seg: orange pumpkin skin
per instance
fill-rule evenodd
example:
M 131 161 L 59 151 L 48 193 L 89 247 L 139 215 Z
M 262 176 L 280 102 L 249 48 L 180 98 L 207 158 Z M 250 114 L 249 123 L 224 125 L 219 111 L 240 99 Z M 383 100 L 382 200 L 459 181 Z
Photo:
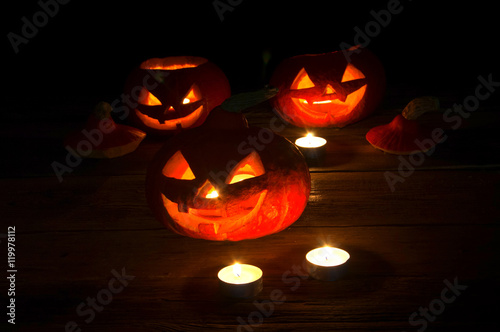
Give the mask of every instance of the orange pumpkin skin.
M 374 111 L 382 99 L 385 91 L 385 73 L 381 63 L 375 55 L 366 49 L 356 48 L 350 51 L 350 61 L 348 62 L 342 51 L 321 54 L 303 55 L 292 57 L 285 60 L 277 67 L 270 80 L 271 85 L 278 88 L 279 92 L 274 99 L 273 105 L 278 114 L 289 123 L 301 127 L 342 127 L 363 119 Z
M 236 241 L 256 238 L 278 232 L 286 228 L 298 219 L 306 206 L 310 191 L 310 177 L 307 165 L 302 155 L 296 147 L 286 139 L 265 129 L 247 126 L 245 121 L 238 119 L 241 114 L 230 114 L 229 116 L 215 117 L 222 124 L 213 126 L 206 123 L 198 128 L 183 132 L 171 138 L 156 155 L 148 169 L 146 183 L 146 196 L 151 209 L 158 220 L 178 234 L 196 238 L 221 241 L 225 240 Z M 230 123 L 238 124 L 231 127 Z
M 129 118 L 133 125 L 148 133 L 163 135 L 178 132 L 184 129 L 193 128 L 202 124 L 212 109 L 220 104 L 231 95 L 229 82 L 222 70 L 205 58 L 188 56 L 177 56 L 179 57 L 155 58 L 145 61 L 129 75 L 125 87 L 125 95 L 129 96 L 130 102 L 134 109 L 130 113 Z

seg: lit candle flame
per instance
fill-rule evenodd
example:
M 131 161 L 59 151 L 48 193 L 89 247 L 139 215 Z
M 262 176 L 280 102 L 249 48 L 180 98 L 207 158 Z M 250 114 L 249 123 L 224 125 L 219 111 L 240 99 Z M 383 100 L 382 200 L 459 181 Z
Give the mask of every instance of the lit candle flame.
M 236 275 L 234 276 L 240 277 L 241 275 L 241 265 L 239 263 L 235 263 L 233 266 L 233 273 Z
M 309 262 L 315 265 L 323 266 L 328 267 L 338 266 L 343 264 L 348 261 L 350 257 L 349 253 L 344 250 L 337 248 L 326 246 L 325 247 L 317 248 L 308 252 L 306 258 Z
M 328 261 L 329 259 L 328 254 L 329 256 L 330 248 L 329 246 L 324 246 L 323 248 L 323 252 L 322 250 L 324 257 L 325 261 Z
M 308 148 L 317 148 L 322 146 L 326 144 L 326 140 L 323 138 L 314 136 L 314 134 L 312 133 L 307 133 L 305 137 L 299 138 L 294 143 L 298 146 Z
M 207 193 L 206 198 L 217 198 L 219 196 L 217 191 L 215 189 L 211 189 L 213 190 L 209 191 L 209 193 Z

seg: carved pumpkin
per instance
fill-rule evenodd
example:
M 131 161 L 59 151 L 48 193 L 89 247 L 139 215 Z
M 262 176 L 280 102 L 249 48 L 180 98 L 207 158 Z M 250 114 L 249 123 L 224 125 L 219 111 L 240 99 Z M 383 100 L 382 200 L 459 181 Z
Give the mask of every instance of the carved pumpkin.
M 297 220 L 306 206 L 310 190 L 310 177 L 307 165 L 302 155 L 291 142 L 267 129 L 248 126 L 242 115 L 223 111 L 217 108 L 202 126 L 179 134 L 170 139 L 155 156 L 147 172 L 146 193 L 149 205 L 157 219 L 177 233 L 195 238 L 235 241 L 256 238 L 281 231 Z
M 196 127 L 203 123 L 210 111 L 230 96 L 230 88 L 229 83 L 225 75 L 216 65 L 201 57 L 178 56 L 180 57 L 154 58 L 143 62 L 129 77 L 126 84 L 126 95 L 130 95 L 137 106 L 131 114 L 130 118 L 135 125 L 148 133 L 167 134 L 184 129 Z
M 278 88 L 279 92 L 274 100 L 274 107 L 281 117 L 292 124 L 301 127 L 342 127 L 362 119 L 372 113 L 382 99 L 385 89 L 385 74 L 381 64 L 374 54 L 365 49 L 356 48 L 348 50 L 352 53 L 349 63 L 343 53 L 339 51 L 330 53 L 296 56 L 285 60 L 277 67 L 271 78 L 270 84 Z

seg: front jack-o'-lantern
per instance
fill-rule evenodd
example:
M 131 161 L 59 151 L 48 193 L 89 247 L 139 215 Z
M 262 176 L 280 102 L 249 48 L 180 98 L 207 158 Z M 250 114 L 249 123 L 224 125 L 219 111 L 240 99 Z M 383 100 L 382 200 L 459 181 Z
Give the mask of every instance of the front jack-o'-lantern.
M 216 65 L 201 57 L 178 56 L 180 57 L 155 58 L 145 61 L 136 69 L 132 73 L 126 83 L 126 94 L 132 98 L 131 103 L 136 106 L 129 116 L 134 125 L 149 133 L 160 134 L 167 134 L 189 128 L 193 128 L 202 124 L 211 110 L 230 96 L 230 88 L 229 83 L 225 75 Z
M 310 190 L 310 177 L 307 165 L 302 155 L 291 142 L 269 130 L 249 126 L 240 114 L 228 113 L 216 108 L 202 126 L 179 134 L 170 139 L 156 155 L 147 171 L 146 190 L 148 202 L 157 219 L 177 233 L 195 238 L 235 241 L 256 238 L 281 231 L 297 220 L 306 206 Z
M 366 49 L 357 48 L 352 50 L 349 63 L 341 51 L 321 54 L 296 56 L 285 60 L 277 67 L 271 78 L 270 84 L 280 89 L 274 101 L 274 107 L 281 117 L 292 124 L 302 127 L 342 127 L 362 119 L 374 111 L 383 96 L 385 89 L 385 75 L 382 65 L 374 55 Z

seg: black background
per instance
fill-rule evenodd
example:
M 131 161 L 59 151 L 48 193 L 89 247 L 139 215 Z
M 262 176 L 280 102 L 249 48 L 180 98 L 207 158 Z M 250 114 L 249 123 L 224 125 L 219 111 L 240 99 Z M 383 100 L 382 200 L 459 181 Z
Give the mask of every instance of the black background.
M 42 120 L 36 113 L 49 109 L 57 109 L 58 117 L 71 116 L 71 112 L 89 107 L 99 100 L 112 101 L 120 97 L 125 79 L 132 68 L 147 58 L 177 55 L 194 55 L 208 58 L 222 68 L 228 77 L 234 93 L 257 89 L 266 84 L 273 69 L 283 58 L 299 54 L 327 52 L 339 49 L 339 43 L 353 44 L 355 35 L 354 26 L 364 30 L 367 23 L 374 20 L 370 12 L 386 9 L 389 1 L 324 1 L 244 0 L 230 12 L 225 12 L 223 22 L 219 18 L 211 1 L 130 1 L 126 2 L 74 1 L 59 6 L 59 11 L 28 43 L 19 46 L 19 53 L 15 54 L 7 37 L 8 32 L 21 33 L 23 15 L 30 20 L 40 8 L 37 1 L 29 0 L 3 8 L 5 65 L 4 90 L 7 104 L 2 110 L 4 119 L 23 118 L 22 114 L 29 114 L 29 119 Z M 389 86 L 405 88 L 410 87 L 419 94 L 433 94 L 453 91 L 464 96 L 473 92 L 479 75 L 493 74 L 493 78 L 500 81 L 496 64 L 499 58 L 497 9 L 494 2 L 478 1 L 439 2 L 419 0 L 401 1 L 402 12 L 392 16 L 388 27 L 382 27 L 379 34 L 371 38 L 368 47 L 378 55 L 386 68 Z M 264 68 L 262 57 L 265 51 L 272 55 L 268 66 Z

